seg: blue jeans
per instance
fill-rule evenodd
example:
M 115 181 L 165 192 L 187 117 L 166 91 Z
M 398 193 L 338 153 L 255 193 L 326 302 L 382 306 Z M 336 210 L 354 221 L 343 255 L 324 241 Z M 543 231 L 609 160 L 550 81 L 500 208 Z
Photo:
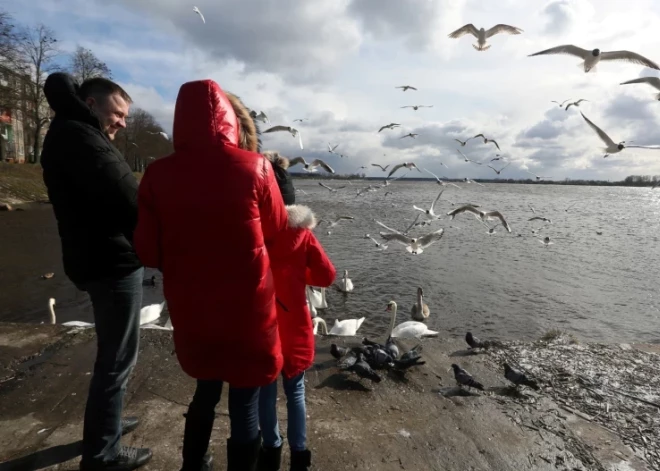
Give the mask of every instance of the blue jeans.
M 197 386 L 191 403 L 186 414 L 183 450 L 183 470 L 199 470 L 204 456 L 207 453 L 215 416 L 215 407 L 220 400 L 223 387 L 223 381 L 205 380 L 197 380 Z M 230 434 L 233 442 L 239 444 L 250 444 L 259 438 L 258 407 L 259 388 L 234 388 L 230 386 L 229 395 Z
M 139 327 L 144 269 L 140 268 L 126 276 L 85 283 L 79 286 L 89 293 L 92 302 L 97 340 L 97 354 L 91 379 L 84 421 L 82 461 L 86 463 L 113 461 L 119 452 L 121 432 L 121 418 L 123 407 L 123 400 L 129 376 L 137 360 L 139 344 Z
M 287 432 L 287 437 L 291 451 L 306 451 L 306 418 L 304 372 L 290 379 L 283 378 L 283 384 L 287 402 L 287 417 L 288 421 Z M 278 448 L 283 444 L 279 431 L 276 403 L 277 399 L 277 379 L 269 385 L 261 388 L 259 403 L 259 418 L 262 434 L 264 447 Z

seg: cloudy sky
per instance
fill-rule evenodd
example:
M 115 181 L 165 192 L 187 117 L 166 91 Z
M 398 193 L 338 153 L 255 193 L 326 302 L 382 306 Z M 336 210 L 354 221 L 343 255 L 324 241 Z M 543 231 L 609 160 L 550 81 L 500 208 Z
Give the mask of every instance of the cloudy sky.
M 549 101 L 586 98 L 580 109 L 615 140 L 646 144 L 660 144 L 660 101 L 655 101 L 656 90 L 647 85 L 618 85 L 624 80 L 660 73 L 640 66 L 613 62 L 601 64 L 596 73 L 585 74 L 578 66 L 579 59 L 568 56 L 526 57 L 532 53 L 568 42 L 589 49 L 613 50 L 629 49 L 660 62 L 660 2 L 649 0 L 556 0 L 544 1 L 502 0 L 239 0 L 30 0 L 28 8 L 10 0 L 0 0 L 0 4 L 23 23 L 34 24 L 40 21 L 54 29 L 65 51 L 87 46 L 111 66 L 117 80 L 129 91 L 137 105 L 153 113 L 167 131 L 171 130 L 175 98 L 182 82 L 210 78 L 239 96 L 253 109 L 266 111 L 273 124 L 290 125 L 295 118 L 309 118 L 300 126 L 306 150 L 300 151 L 296 139 L 287 134 L 264 134 L 264 149 L 276 149 L 289 156 L 324 157 L 340 173 L 356 172 L 360 166 L 411 161 L 445 177 L 494 177 L 494 171 L 461 160 L 454 138 L 466 138 L 481 132 L 497 140 L 511 164 L 501 175 L 515 178 L 528 177 L 525 169 L 542 176 L 620 180 L 631 174 L 660 174 L 660 151 L 631 149 L 603 160 L 602 142 L 588 127 L 575 107 L 566 112 Z M 520 36 L 497 35 L 491 39 L 492 49 L 480 53 L 473 49 L 474 38 L 448 39 L 450 32 L 469 22 L 485 29 L 502 22 L 524 29 Z M 495 157 L 494 145 L 474 140 L 461 149 L 475 161 Z M 400 130 L 377 132 L 379 126 L 392 122 L 403 124 Z M 327 154 L 327 143 L 337 144 L 344 158 Z M 431 103 L 434 107 L 415 111 L 400 106 Z M 412 84 L 419 90 L 402 92 L 394 86 Z M 205 14 L 206 24 L 191 10 L 194 4 Z M 419 133 L 417 140 L 398 138 L 409 132 Z M 376 167 L 368 175 L 383 175 Z

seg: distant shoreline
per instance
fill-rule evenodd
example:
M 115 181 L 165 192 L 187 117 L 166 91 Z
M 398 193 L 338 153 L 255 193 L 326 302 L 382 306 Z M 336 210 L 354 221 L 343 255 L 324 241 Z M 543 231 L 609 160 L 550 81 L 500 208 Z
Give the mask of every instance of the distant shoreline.
M 657 182 L 642 182 L 583 180 L 572 180 L 568 179 L 559 181 L 549 180 L 536 181 L 531 179 L 483 179 L 475 178 L 471 180 L 481 183 L 508 184 L 558 185 L 581 186 L 631 187 L 650 188 Z M 292 178 L 303 180 L 308 179 L 312 180 L 316 179 L 331 180 L 351 180 L 382 181 L 386 180 L 386 176 L 380 177 L 364 177 L 356 175 L 343 175 L 333 174 L 329 175 L 316 173 L 312 174 L 298 173 L 291 173 Z M 424 178 L 404 177 L 397 180 L 399 182 L 411 181 L 414 182 L 435 182 L 434 178 Z M 459 179 L 445 178 L 444 181 L 455 183 L 460 183 L 465 180 Z

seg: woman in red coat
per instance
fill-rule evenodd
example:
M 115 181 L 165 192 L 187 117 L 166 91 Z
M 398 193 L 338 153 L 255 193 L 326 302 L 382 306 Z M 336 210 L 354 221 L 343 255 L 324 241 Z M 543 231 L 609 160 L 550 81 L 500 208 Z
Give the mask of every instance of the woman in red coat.
M 278 301 L 277 316 L 284 360 L 283 373 L 283 384 L 287 399 L 288 421 L 287 437 L 291 451 L 291 471 L 305 471 L 311 464 L 311 453 L 306 446 L 306 422 L 304 372 L 313 364 L 315 345 L 312 322 L 305 291 L 307 285 L 327 287 L 333 283 L 336 275 L 335 268 L 311 230 L 316 226 L 315 216 L 309 207 L 295 204 L 295 192 L 287 169 L 289 160 L 274 152 L 264 152 L 273 163 L 274 170 L 288 213 L 288 228 L 277 236 L 269 247 L 269 251 Z M 282 443 L 280 436 L 276 410 L 277 390 L 277 380 L 270 385 L 261 388 L 259 407 L 260 422 L 263 438 L 263 446 L 259 462 L 259 471 L 280 470 Z
M 170 314 L 177 357 L 184 371 L 197 380 L 197 388 L 187 413 L 183 451 L 183 470 L 210 469 L 209 457 L 205 457 L 215 417 L 214 409 L 220 398 L 223 382 L 229 382 L 229 409 L 232 435 L 227 443 L 228 470 L 253 470 L 260 447 L 257 410 L 259 387 L 273 382 L 279 374 L 283 364 L 275 304 L 275 289 L 266 244 L 287 228 L 287 215 L 270 162 L 258 153 L 259 142 L 256 126 L 247 109 L 236 97 L 225 93 L 211 79 L 182 84 L 176 103 L 173 134 L 174 153 L 150 164 L 140 184 L 138 198 L 138 222 L 134 237 L 136 251 L 144 265 L 162 270 L 164 292 Z

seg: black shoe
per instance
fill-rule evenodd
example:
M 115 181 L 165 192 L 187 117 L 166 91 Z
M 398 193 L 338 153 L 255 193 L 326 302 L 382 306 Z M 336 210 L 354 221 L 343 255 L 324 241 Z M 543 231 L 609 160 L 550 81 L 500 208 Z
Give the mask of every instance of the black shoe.
M 282 446 L 281 444 L 278 448 L 270 447 L 261 447 L 259 454 L 258 460 L 257 471 L 279 471 L 281 467 L 281 462 Z
M 213 467 L 213 459 L 212 455 L 208 454 L 205 454 L 202 460 L 201 466 L 196 469 L 190 471 L 212 471 Z M 184 467 L 180 470 L 183 471 L 187 471 L 186 466 L 184 463 Z
M 144 465 L 150 461 L 152 457 L 152 453 L 150 449 L 146 448 L 138 448 L 121 446 L 119 454 L 114 460 L 109 462 L 96 464 L 85 464 L 81 463 L 80 470 L 83 471 L 132 471 Z
M 227 440 L 227 471 L 257 471 L 257 464 L 261 447 L 261 437 L 260 433 L 256 440 L 246 444 L 241 444 L 237 443 L 232 439 Z
M 138 427 L 139 423 L 139 419 L 136 417 L 130 416 L 132 417 L 126 417 L 121 419 L 122 436 L 134 431 Z
M 309 450 L 297 451 L 291 451 L 290 467 L 290 471 L 308 471 L 311 464 L 311 453 Z

